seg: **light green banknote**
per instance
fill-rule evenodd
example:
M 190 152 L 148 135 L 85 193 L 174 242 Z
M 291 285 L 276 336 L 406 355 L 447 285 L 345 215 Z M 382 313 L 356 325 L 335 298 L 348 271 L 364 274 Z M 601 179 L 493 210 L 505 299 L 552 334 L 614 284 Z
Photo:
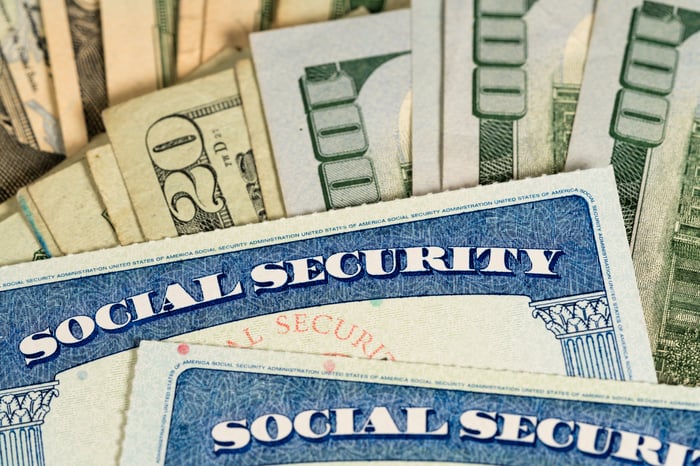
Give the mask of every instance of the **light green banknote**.
M 66 154 L 70 156 L 76 154 L 94 137 L 105 131 L 99 114 L 107 105 L 107 93 L 106 89 L 99 2 L 95 0 L 39 0 L 51 63 L 61 65 L 53 66 L 52 71 L 56 100 Z
M 272 0 L 206 0 L 203 9 L 203 23 L 201 27 L 201 46 L 200 63 L 207 61 L 225 47 L 240 49 L 249 48 L 249 34 L 255 31 L 268 29 L 272 20 L 272 16 L 276 2 Z M 191 27 L 195 27 L 195 23 L 191 23 Z
M 443 165 L 442 178 L 443 188 L 461 187 L 557 172 L 563 168 L 580 86 L 594 6 L 594 0 L 546 0 L 513 2 L 445 0 L 444 46 L 445 52 L 444 74 Z
M 595 22 L 576 121 L 574 125 L 566 168 L 570 170 L 613 164 L 621 203 L 641 295 L 660 379 L 672 383 L 700 384 L 700 204 L 700 23 L 700 3 L 689 0 L 654 2 L 636 0 L 614 1 L 598 1 Z
M 0 266 L 23 262 L 48 258 L 21 212 L 19 205 L 14 198 L 0 204 L 0 238 L 2 238 L 3 246 L 0 250 Z
M 104 112 L 104 119 L 112 146 L 135 213 L 145 239 L 150 240 L 200 232 L 254 222 L 265 218 L 264 207 L 241 101 L 233 70 L 229 69 L 204 78 L 158 91 L 110 108 Z
M 252 62 L 250 58 L 245 58 L 236 62 L 235 68 L 237 80 L 241 95 L 249 135 L 259 178 L 260 187 L 265 204 L 265 211 L 268 219 L 275 219 L 285 217 L 285 213 L 274 160 L 270 145 L 269 138 L 258 87 Z
M 232 69 L 237 61 L 246 58 L 250 59 L 250 49 L 237 50 L 236 48 L 225 47 L 207 61 L 201 64 L 177 82 L 180 84 L 185 83 L 223 71 Z
M 55 153 L 64 153 L 57 110 L 54 99 L 54 91 L 45 39 L 41 12 L 38 6 L 38 0 L 23 1 L 15 0 L 1 0 L 0 5 L 0 65 L 2 76 L 0 83 L 0 98 L 6 110 L 18 141 L 35 149 Z
M 102 0 L 100 4 L 106 83 L 109 105 L 114 105 L 174 83 L 175 79 L 175 24 L 178 2 L 174 0 Z
M 271 28 L 278 28 L 342 18 L 348 15 L 364 11 L 372 13 L 410 7 L 411 0 L 284 0 L 275 0 L 274 19 Z
M 185 77 L 199 65 L 201 61 L 202 44 L 204 21 L 204 17 L 206 4 L 206 0 L 179 1 L 177 14 L 176 67 L 177 75 L 178 79 Z
M 110 143 L 89 149 L 86 153 L 86 158 L 92 180 L 107 213 L 109 221 L 120 244 L 125 245 L 140 242 L 144 240 L 127 190 L 115 156 Z
M 254 61 L 283 198 L 287 215 L 294 215 L 409 196 L 411 192 L 410 122 L 411 102 L 410 11 L 405 10 L 254 34 L 251 40 Z
M 411 8 L 412 85 L 412 125 L 411 129 L 412 181 L 412 194 L 417 195 L 440 191 L 441 187 L 442 121 L 442 61 L 443 57 L 442 40 L 443 1 L 427 0 L 413 0 Z
M 44 251 L 52 257 L 112 247 L 119 244 L 109 217 L 91 175 L 86 158 L 86 151 L 97 145 L 104 145 L 105 137 L 101 135 L 77 154 L 60 164 L 52 171 L 40 179 L 18 191 L 17 196 L 22 212 Z

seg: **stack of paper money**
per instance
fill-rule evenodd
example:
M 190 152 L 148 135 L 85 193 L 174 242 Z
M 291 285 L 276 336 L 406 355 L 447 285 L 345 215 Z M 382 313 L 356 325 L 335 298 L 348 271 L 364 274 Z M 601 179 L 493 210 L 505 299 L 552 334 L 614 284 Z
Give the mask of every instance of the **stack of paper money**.
M 700 464 L 700 84 L 700 6 L 691 0 L 530 0 L 180 0 L 0 0 L 0 289 L 0 466 L 71 464 L 439 464 Z

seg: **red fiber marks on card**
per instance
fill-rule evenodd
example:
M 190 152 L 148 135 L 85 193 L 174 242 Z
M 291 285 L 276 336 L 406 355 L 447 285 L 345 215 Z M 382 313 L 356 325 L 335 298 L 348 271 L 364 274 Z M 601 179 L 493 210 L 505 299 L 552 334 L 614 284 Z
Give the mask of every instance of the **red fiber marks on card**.
M 177 349 L 178 353 L 182 355 L 184 355 L 188 354 L 190 347 L 189 349 L 189 345 L 185 344 L 180 344 Z
M 324 362 L 323 366 L 326 371 L 329 372 L 329 373 L 334 371 L 335 367 L 335 365 L 334 361 L 330 360 L 328 360 Z

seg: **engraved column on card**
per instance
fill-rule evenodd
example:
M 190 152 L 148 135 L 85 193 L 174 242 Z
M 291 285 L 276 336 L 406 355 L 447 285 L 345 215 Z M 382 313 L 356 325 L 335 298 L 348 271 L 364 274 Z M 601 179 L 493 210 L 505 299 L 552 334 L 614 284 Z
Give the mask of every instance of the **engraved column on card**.
M 52 399 L 58 395 L 57 381 L 19 388 L 0 391 L 0 464 L 16 466 L 45 466 L 45 461 L 41 427 L 47 414 L 50 410 L 49 406 Z
M 606 293 L 591 293 L 584 295 L 574 296 L 530 303 L 534 317 L 542 319 L 547 329 L 554 334 L 561 344 L 567 375 L 620 380 L 624 379 L 622 366 L 616 341 Z

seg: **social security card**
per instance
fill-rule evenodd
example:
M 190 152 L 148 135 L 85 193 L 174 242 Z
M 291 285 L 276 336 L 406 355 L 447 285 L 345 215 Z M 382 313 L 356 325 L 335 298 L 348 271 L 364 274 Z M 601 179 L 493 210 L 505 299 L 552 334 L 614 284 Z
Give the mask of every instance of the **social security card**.
M 358 359 L 144 341 L 139 348 L 121 459 L 121 465 L 188 465 L 375 464 L 379 462 L 460 464 L 553 465 L 641 464 L 675 466 L 694 465 L 700 461 L 700 389 L 594 379 L 578 380 L 566 377 L 406 363 L 391 363 Z
M 20 265 L 0 270 L 0 454 L 45 460 L 48 465 L 110 464 L 116 459 L 134 351 L 140 340 L 167 340 L 246 348 L 263 348 L 369 358 L 531 371 L 608 379 L 655 381 L 654 369 L 611 170 L 598 169 L 346 209 Z

